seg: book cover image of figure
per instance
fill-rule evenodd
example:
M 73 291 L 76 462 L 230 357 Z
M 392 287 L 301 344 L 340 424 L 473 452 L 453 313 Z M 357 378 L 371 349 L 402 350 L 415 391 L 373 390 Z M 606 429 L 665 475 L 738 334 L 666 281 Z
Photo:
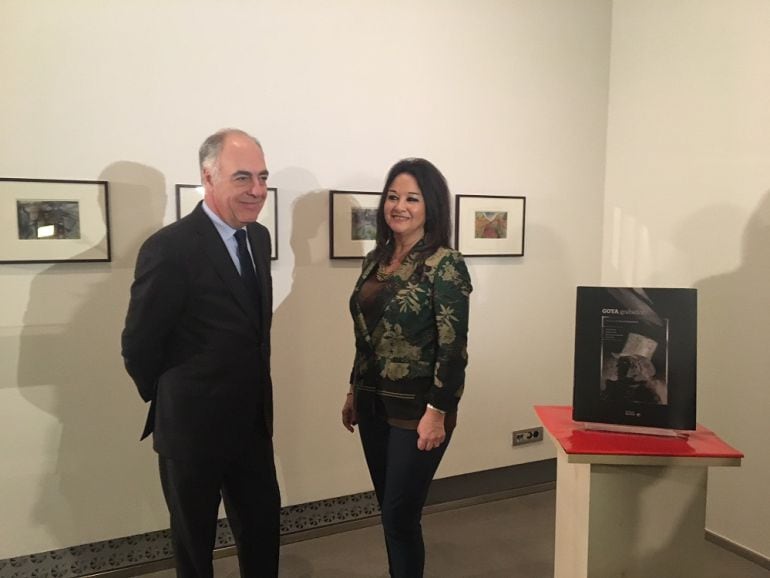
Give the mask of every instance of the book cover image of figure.
M 587 287 L 578 287 L 577 299 L 573 419 L 581 421 L 678 429 L 695 429 L 696 354 L 696 293 L 695 289 Z

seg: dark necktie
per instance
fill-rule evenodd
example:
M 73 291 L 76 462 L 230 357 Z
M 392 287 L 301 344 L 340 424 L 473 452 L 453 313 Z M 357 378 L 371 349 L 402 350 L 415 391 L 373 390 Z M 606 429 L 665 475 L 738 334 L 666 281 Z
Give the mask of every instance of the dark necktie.
M 245 284 L 248 292 L 258 311 L 260 310 L 259 301 L 259 286 L 257 278 L 250 254 L 247 247 L 247 235 L 245 230 L 240 229 L 235 232 L 235 236 L 238 247 L 238 256 L 240 264 L 241 273 L 241 277 Z

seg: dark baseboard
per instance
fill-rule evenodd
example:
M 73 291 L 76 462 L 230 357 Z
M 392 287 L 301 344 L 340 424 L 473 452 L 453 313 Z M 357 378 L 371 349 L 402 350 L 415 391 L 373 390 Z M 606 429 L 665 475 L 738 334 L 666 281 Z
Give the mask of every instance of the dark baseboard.
M 540 461 L 464 474 L 435 480 L 431 486 L 427 501 L 427 506 L 448 502 L 453 502 L 470 498 L 488 495 L 555 482 L 556 478 L 556 459 L 549 459 Z
M 734 542 L 724 537 L 707 530 L 706 529 L 705 534 L 706 540 L 750 561 L 765 569 L 770 570 L 770 558 Z

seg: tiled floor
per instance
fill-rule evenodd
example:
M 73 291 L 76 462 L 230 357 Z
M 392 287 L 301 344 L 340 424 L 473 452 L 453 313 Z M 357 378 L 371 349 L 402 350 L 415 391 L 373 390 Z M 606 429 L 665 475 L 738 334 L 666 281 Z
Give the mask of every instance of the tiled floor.
M 426 515 L 423 522 L 427 553 L 426 578 L 553 578 L 554 509 L 555 493 L 550 491 Z M 388 578 L 386 562 L 380 526 L 361 529 L 286 545 L 281 550 L 281 578 Z M 770 578 L 770 572 L 713 544 L 706 542 L 706 572 L 698 578 Z M 215 560 L 216 578 L 239 578 L 236 557 Z M 146 575 L 152 578 L 173 578 L 174 572 L 170 570 Z M 696 578 L 679 576 L 672 569 L 672 575 L 659 578 Z

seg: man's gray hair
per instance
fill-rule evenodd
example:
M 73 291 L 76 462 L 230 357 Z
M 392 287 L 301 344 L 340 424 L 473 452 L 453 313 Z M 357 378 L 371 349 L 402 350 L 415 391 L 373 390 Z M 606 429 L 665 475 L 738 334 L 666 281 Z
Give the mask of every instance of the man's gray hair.
M 243 130 L 231 128 L 224 128 L 216 132 L 207 138 L 200 147 L 199 152 L 199 163 L 201 174 L 206 169 L 213 174 L 216 175 L 218 171 L 218 159 L 223 147 L 224 142 L 229 135 L 241 135 L 254 141 L 261 149 L 261 144 L 258 139 Z

